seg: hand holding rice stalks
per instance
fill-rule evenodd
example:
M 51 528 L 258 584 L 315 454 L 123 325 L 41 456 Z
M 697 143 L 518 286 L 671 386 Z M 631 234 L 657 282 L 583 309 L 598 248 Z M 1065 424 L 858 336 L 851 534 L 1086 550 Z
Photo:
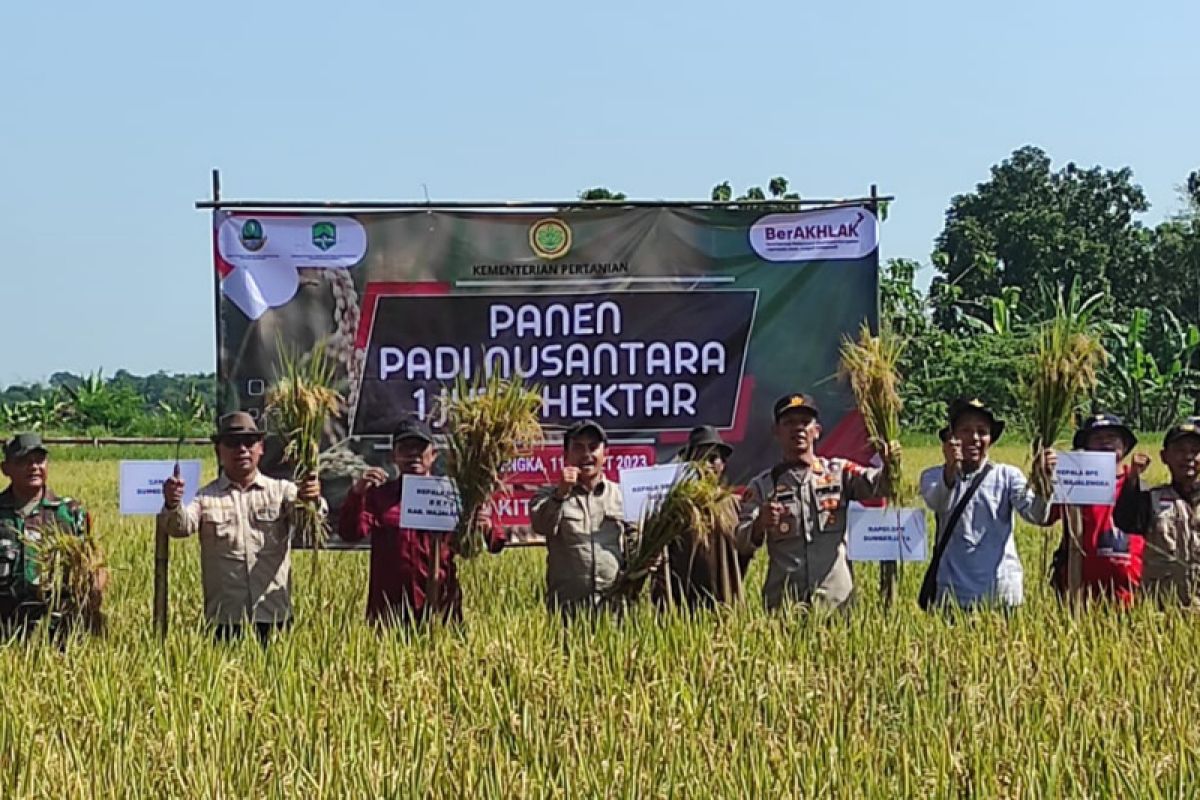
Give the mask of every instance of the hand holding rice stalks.
M 735 493 L 722 484 L 716 471 L 704 462 L 691 462 L 683 467 L 678 478 L 664 495 L 651 503 L 639 527 L 640 531 L 627 553 L 626 564 L 609 591 L 610 596 L 632 598 L 636 597 L 650 572 L 660 561 L 667 546 L 687 532 L 696 540 L 698 550 L 708 551 L 715 547 L 723 531 L 732 530 L 736 523 L 736 504 L 729 502 Z
M 325 340 L 320 340 L 308 354 L 302 354 L 280 345 L 279 377 L 267 393 L 266 402 L 269 424 L 285 443 L 284 460 L 293 465 L 295 481 L 319 474 L 322 435 L 328 419 L 337 412 L 343 399 L 335 387 L 335 364 L 328 356 Z M 327 527 L 317 501 L 296 503 L 294 526 L 302 539 L 318 551 L 327 539 Z
M 1046 450 L 1053 448 L 1065 428 L 1071 424 L 1074 412 L 1095 391 L 1098 381 L 1097 372 L 1107 358 L 1107 353 L 1091 330 L 1090 312 L 1102 296 L 1096 295 L 1081 303 L 1079 296 L 1079 285 L 1076 279 L 1066 297 L 1060 292 L 1055 304 L 1054 316 L 1040 325 L 1034 333 L 1032 354 L 1029 361 L 1024 394 L 1030 401 L 1029 417 L 1034 432 L 1033 451 L 1034 457 L 1030 480 L 1032 487 L 1041 497 L 1051 497 L 1052 481 L 1041 466 Z
M 861 327 L 858 340 L 845 336 L 841 347 L 841 374 L 849 382 L 873 448 L 878 452 L 883 460 L 890 500 L 902 507 L 908 504 L 915 495 L 915 487 L 905 482 L 900 454 L 893 451 L 894 443 L 900 439 L 900 415 L 903 405 L 899 390 L 901 379 L 897 366 L 903 353 L 904 343 L 884 324 L 876 337 L 865 322 Z
M 98 634 L 103 632 L 105 622 L 101 606 L 106 571 L 103 550 L 94 536 L 79 536 L 76 532 L 61 524 L 53 524 L 40 530 L 38 539 L 27 538 L 26 549 L 33 552 L 39 574 L 39 591 L 51 614 L 61 617 L 68 625 L 81 624 L 89 633 Z
M 477 378 L 470 382 L 461 376 L 443 399 L 447 437 L 447 475 L 456 482 L 461 503 L 458 527 L 454 533 L 455 551 L 462 556 L 470 559 L 485 549 L 484 533 L 480 523 L 481 512 L 493 495 L 507 491 L 502 468 L 543 440 L 540 418 L 542 403 L 541 391 L 534 387 L 527 387 L 519 377 L 507 378 L 494 373 L 485 379 Z

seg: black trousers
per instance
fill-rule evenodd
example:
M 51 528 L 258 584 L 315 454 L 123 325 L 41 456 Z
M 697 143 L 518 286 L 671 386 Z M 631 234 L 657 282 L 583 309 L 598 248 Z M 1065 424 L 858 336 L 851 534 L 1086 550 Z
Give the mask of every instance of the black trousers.
M 263 647 L 267 646 L 272 634 L 278 631 L 281 632 L 291 627 L 291 620 L 279 622 L 257 622 L 250 625 L 259 642 Z M 240 640 L 245 634 L 247 625 L 240 623 L 223 623 L 215 625 L 214 632 L 214 640 L 220 643 L 230 642 Z

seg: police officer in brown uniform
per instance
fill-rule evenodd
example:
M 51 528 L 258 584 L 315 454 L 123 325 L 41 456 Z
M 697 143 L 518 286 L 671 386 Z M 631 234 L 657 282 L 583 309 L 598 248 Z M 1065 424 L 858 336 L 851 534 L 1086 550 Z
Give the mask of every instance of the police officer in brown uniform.
M 814 447 L 821 434 L 818 408 L 810 396 L 796 392 L 779 399 L 774 406 L 774 434 L 781 450 L 782 462 L 752 479 L 742 500 L 736 539 L 740 550 L 750 553 L 766 543 L 769 562 L 762 598 L 767 609 L 776 609 L 786 601 L 828 608 L 845 608 L 853 595 L 853 575 L 846 553 L 846 503 L 876 498 L 888 493 L 883 468 L 869 468 L 844 459 L 817 457 Z M 899 456 L 899 444 L 892 442 L 883 455 L 885 459 Z

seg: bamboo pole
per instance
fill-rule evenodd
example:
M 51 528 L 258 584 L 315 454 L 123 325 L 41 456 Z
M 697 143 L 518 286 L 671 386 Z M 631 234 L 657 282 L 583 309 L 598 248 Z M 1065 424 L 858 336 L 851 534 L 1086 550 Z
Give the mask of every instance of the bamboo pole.
M 700 208 L 769 209 L 782 207 L 812 209 L 865 206 L 877 209 L 879 203 L 895 200 L 893 195 L 879 195 L 876 187 L 872 187 L 872 196 L 859 198 L 781 199 L 715 201 L 711 200 L 603 200 L 599 201 L 574 199 L 526 200 L 412 201 L 358 201 L 268 200 L 260 199 L 238 200 L 221 200 L 218 195 L 212 199 L 195 201 L 196 210 L 223 209 L 243 211 L 288 210 L 327 214 L 336 211 L 364 211 L 415 210 L 430 211 L 449 210 L 528 209 L 535 210 L 597 208 Z M 214 180 L 219 181 L 219 173 L 214 169 Z
M 442 534 L 426 531 L 423 533 L 429 537 L 429 573 L 426 586 L 426 618 L 431 626 L 433 625 L 433 616 L 440 613 L 440 585 L 439 572 L 442 541 Z
M 169 538 L 164 520 L 156 520 L 153 604 L 152 610 L 154 627 L 160 639 L 165 641 L 168 631 L 168 586 L 169 564 Z M 182 476 L 177 456 L 173 476 L 177 480 Z
M 897 561 L 884 561 L 880 563 L 880 593 L 885 608 L 890 608 L 893 602 L 896 591 Z
M 1080 537 L 1083 528 L 1081 511 L 1078 506 L 1067 506 L 1064 521 L 1067 528 L 1067 596 L 1069 604 L 1074 605 L 1078 603 L 1080 599 L 1082 580 L 1083 551 Z
M 154 588 L 153 609 L 154 627 L 160 639 L 165 640 L 168 630 L 168 579 L 169 557 L 169 538 L 164 524 L 160 521 L 156 523 Z

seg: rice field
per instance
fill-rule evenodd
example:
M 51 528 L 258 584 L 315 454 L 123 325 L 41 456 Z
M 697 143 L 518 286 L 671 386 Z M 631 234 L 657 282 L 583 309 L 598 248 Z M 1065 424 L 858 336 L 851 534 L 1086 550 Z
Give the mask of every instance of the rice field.
M 756 557 L 744 606 L 693 617 L 637 609 L 619 623 L 607 618 L 562 625 L 542 608 L 543 552 L 517 549 L 461 564 L 466 620 L 463 627 L 379 634 L 363 623 L 367 554 L 324 552 L 323 591 L 308 584 L 307 552 L 295 556 L 296 626 L 264 652 L 254 641 L 214 646 L 201 628 L 197 542 L 172 542 L 170 636 L 163 645 L 152 634 L 153 522 L 116 513 L 117 452 L 82 450 L 51 455 L 51 482 L 59 492 L 84 497 L 105 540 L 112 575 L 105 640 L 74 638 L 63 649 L 37 639 L 0 646 L 4 706 L 0 713 L 0 797 L 18 797 L 902 797 L 1194 797 L 1200 766 L 1200 618 L 1143 606 L 1123 615 L 1102 608 L 1075 615 L 1059 609 L 1041 576 L 1045 534 L 1025 526 L 1018 532 L 1026 573 L 1026 606 L 1014 616 L 926 617 L 914 605 L 922 566 L 901 570 L 897 604 L 887 610 L 878 602 L 875 569 L 859 569 L 860 600 L 849 620 L 763 612 L 758 599 L 765 559 Z M 914 472 L 940 459 L 936 445 L 907 441 L 905 465 Z M 996 449 L 997 459 L 1025 466 L 1026 447 L 1019 443 Z

